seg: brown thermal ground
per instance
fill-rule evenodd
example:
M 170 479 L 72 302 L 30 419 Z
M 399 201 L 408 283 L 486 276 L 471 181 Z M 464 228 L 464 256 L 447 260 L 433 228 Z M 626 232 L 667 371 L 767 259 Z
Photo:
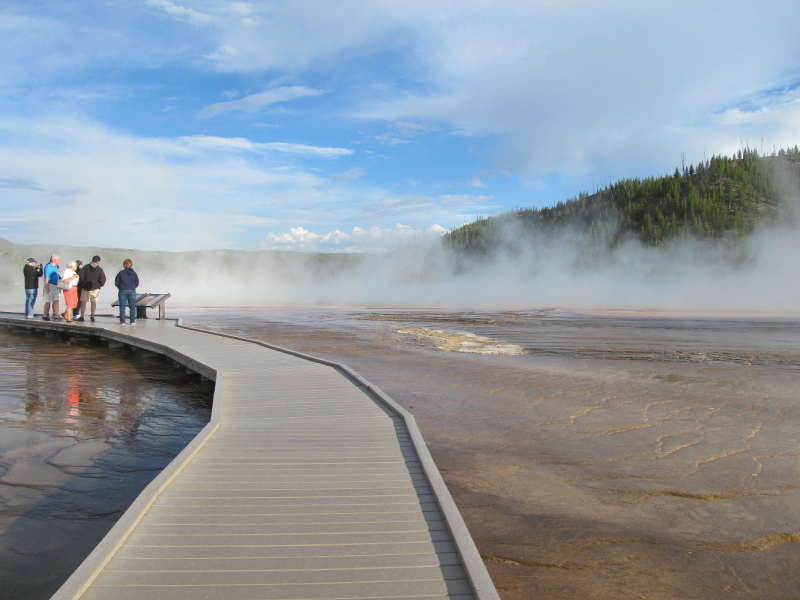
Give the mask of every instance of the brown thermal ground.
M 798 401 L 800 366 L 800 323 L 776 320 L 595 317 L 548 312 L 490 313 L 288 310 L 249 312 L 194 312 L 185 321 L 210 328 L 259 339 L 347 363 L 412 411 L 503 598 L 800 598 L 800 409 Z M 525 355 L 458 352 L 461 342 L 476 343 L 474 336 L 524 348 Z M 454 343 L 441 342 L 451 332 Z

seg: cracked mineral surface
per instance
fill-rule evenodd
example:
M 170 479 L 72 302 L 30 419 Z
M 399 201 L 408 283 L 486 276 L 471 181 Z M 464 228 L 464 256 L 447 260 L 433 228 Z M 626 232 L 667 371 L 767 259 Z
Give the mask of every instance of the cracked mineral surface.
M 504 599 L 553 598 L 752 598 L 800 598 L 800 322 L 774 318 L 570 314 L 555 310 L 512 312 L 413 310 L 322 310 L 194 311 L 186 320 L 200 326 L 262 340 L 349 364 L 412 412 Z M 505 354 L 458 352 L 466 333 L 524 350 Z

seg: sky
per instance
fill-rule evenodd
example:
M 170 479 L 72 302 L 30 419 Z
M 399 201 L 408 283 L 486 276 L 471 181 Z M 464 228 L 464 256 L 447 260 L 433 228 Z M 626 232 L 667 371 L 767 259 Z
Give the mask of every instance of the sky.
M 477 218 L 521 207 L 544 207 L 623 177 L 643 177 L 672 172 L 682 159 L 695 163 L 716 153 L 730 154 L 745 144 L 766 150 L 800 144 L 800 1 L 682 1 L 348 0 L 241 2 L 202 0 L 0 0 L 0 237 L 19 243 L 52 243 L 168 250 L 226 248 L 345 252 L 383 251 L 421 236 L 434 236 Z

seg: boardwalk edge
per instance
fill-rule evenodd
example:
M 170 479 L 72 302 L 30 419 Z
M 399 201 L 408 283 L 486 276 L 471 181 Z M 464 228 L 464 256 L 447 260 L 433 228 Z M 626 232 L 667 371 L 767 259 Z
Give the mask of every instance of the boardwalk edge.
M 335 368 L 351 379 L 359 383 L 404 420 L 414 447 L 424 471 L 427 477 L 460 555 L 477 600 L 499 600 L 499 596 L 471 535 L 426 445 L 413 416 L 387 394 L 346 365 L 264 342 L 200 328 L 184 325 L 179 321 L 176 325 L 181 328 L 251 343 Z
M 214 434 L 221 424 L 220 420 L 224 373 L 216 379 L 211 420 L 176 457 L 146 487 L 102 540 L 51 598 L 51 600 L 79 600 L 94 581 L 99 574 L 112 559 L 158 497 L 169 485 Z
M 94 549 L 54 594 L 50 600 L 79 600 L 98 575 L 110 561 L 158 497 L 191 460 L 221 425 L 221 408 L 223 391 L 224 373 L 218 375 L 216 371 L 167 346 L 151 342 L 96 326 L 77 327 L 59 323 L 23 322 L 0 316 L 0 324 L 18 328 L 66 332 L 75 331 L 83 335 L 95 335 L 105 339 L 123 342 L 142 349 L 154 351 L 173 359 L 215 381 L 215 387 L 210 421 L 174 459 L 148 484 Z

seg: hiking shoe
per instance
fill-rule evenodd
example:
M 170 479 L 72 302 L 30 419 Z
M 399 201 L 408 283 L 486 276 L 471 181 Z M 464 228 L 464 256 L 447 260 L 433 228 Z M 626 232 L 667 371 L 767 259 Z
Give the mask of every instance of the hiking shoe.
M 84 317 L 78 317 L 74 319 L 77 322 L 83 322 L 85 321 Z
M 50 321 L 51 320 L 49 316 L 44 316 L 43 315 L 42 320 L 46 321 Z
M 91 316 L 90 319 L 91 322 L 95 322 L 95 317 L 93 316 Z

